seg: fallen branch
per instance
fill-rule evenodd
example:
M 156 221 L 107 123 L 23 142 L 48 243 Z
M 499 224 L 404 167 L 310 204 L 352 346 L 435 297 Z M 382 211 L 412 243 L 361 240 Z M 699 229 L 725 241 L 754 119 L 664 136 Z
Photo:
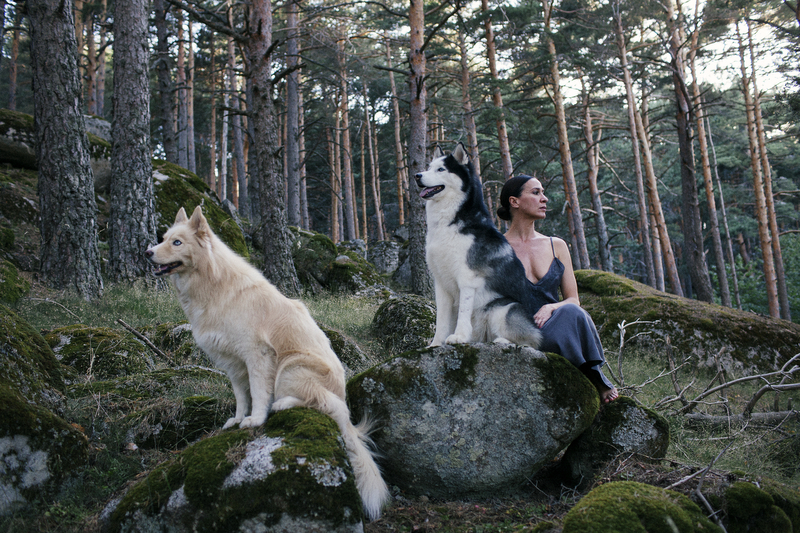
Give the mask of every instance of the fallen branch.
M 170 359 L 148 339 L 142 334 L 126 323 L 121 319 L 117 319 L 118 323 L 144 343 L 144 344 L 165 361 Z M 156 365 L 152 365 L 153 367 Z
M 800 411 L 793 410 L 788 411 L 756 413 L 752 413 L 748 415 L 743 414 L 729 415 L 710 415 L 702 413 L 690 413 L 685 416 L 688 421 L 700 424 L 708 424 L 714 426 L 726 426 L 730 424 L 743 424 L 749 422 L 765 424 L 777 424 L 786 419 L 796 419 L 800 420 Z
M 70 310 L 63 305 L 49 298 L 38 298 L 30 297 L 26 300 L 50 303 L 62 308 L 65 311 L 80 321 L 80 317 Z

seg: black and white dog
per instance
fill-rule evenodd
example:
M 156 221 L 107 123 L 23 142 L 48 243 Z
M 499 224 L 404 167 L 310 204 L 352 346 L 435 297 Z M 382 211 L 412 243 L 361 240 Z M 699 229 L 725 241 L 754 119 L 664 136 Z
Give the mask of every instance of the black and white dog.
M 435 335 L 430 346 L 472 342 L 501 342 L 538 347 L 542 336 L 533 320 L 534 309 L 545 302 L 534 285 L 526 278 L 524 268 L 506 239 L 496 228 L 483 200 L 482 187 L 463 144 L 459 143 L 451 154 L 445 155 L 438 146 L 428 169 L 416 175 L 416 181 L 425 204 L 427 224 L 426 260 L 434 280 L 437 313 Z

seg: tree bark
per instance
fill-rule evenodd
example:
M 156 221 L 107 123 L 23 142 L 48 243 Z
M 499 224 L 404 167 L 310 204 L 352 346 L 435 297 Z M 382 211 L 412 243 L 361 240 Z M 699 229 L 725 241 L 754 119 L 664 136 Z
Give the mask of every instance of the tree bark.
M 769 225 L 759 152 L 753 105 L 750 89 L 750 80 L 748 79 L 744 52 L 744 46 L 737 21 L 736 28 L 739 46 L 742 80 L 742 89 L 745 101 L 748 134 L 751 159 L 751 167 L 754 184 L 755 208 L 760 242 L 763 260 L 763 268 L 770 316 L 780 318 L 780 308 L 778 298 L 777 278 L 775 272 L 771 234 L 769 230 Z
M 462 110 L 467 138 L 467 147 L 476 173 L 480 178 L 481 172 L 479 149 L 477 143 L 477 130 L 474 116 L 474 112 L 469 91 L 471 74 L 470 74 L 467 50 L 463 29 L 459 25 L 458 36 L 460 54 L 461 76 L 461 92 Z
M 177 149 L 175 135 L 173 85 L 170 72 L 171 68 L 171 61 L 168 38 L 169 34 L 166 17 L 168 9 L 165 0 L 153 0 L 154 22 L 157 34 L 155 68 L 158 82 L 159 102 L 159 115 L 161 130 L 161 140 L 167 162 L 178 163 Z
M 499 75 L 496 63 L 496 49 L 491 16 L 486 16 L 484 24 L 486 36 L 486 48 L 490 73 L 495 86 L 492 93 L 492 100 L 494 105 L 498 112 L 498 117 L 496 121 L 496 125 L 498 133 L 498 141 L 503 173 L 505 181 L 513 175 L 513 165 L 511 160 L 510 149 L 503 106 L 502 94 L 499 85 Z M 482 0 L 481 9 L 484 14 L 488 14 L 488 0 Z M 545 12 L 550 11 L 545 6 Z M 549 18 L 549 13 L 545 16 Z
M 572 232 L 576 245 L 573 261 L 579 269 L 590 269 L 590 264 L 578 194 L 573 170 L 566 119 L 560 84 L 559 67 L 554 40 L 548 35 L 551 30 L 551 14 L 552 10 L 548 0 L 544 0 L 543 5 L 544 11 L 546 40 L 551 63 L 550 68 L 552 91 L 551 98 L 555 107 L 559 147 L 562 169 L 562 174 L 566 199 L 569 204 L 568 210 L 571 216 L 572 224 Z
M 188 20 L 188 31 L 189 37 L 188 42 L 186 84 L 187 110 L 187 152 L 188 168 L 191 172 L 196 173 L 195 131 L 194 124 L 194 83 L 195 71 L 194 34 L 192 20 Z
M 210 131 L 209 154 L 210 163 L 209 174 L 207 180 L 207 184 L 213 191 L 217 192 L 217 157 L 216 146 L 217 142 L 216 137 L 217 108 L 216 107 L 217 83 L 216 64 L 216 46 L 214 40 L 211 38 L 210 51 L 210 71 L 209 75 L 210 111 L 211 115 L 210 124 Z
M 370 170 L 372 191 L 373 191 L 372 197 L 377 226 L 376 230 L 378 241 L 385 240 L 383 217 L 380 201 L 380 192 L 379 169 L 377 165 L 376 154 L 377 147 L 372 141 L 372 127 L 369 109 L 368 91 L 364 82 L 363 87 L 363 93 L 365 109 L 365 121 L 366 137 L 369 144 L 368 150 L 369 154 Z M 364 207 L 365 227 L 364 235 L 365 241 L 368 235 L 366 225 L 366 194 Z
M 704 114 L 699 85 L 697 81 L 696 64 L 696 56 L 698 48 L 700 26 L 692 32 L 689 60 L 690 68 L 692 75 L 692 87 L 697 135 L 702 167 L 703 179 L 707 201 L 709 225 L 709 231 L 711 235 L 718 274 L 721 302 L 723 306 L 731 307 L 731 300 L 719 228 L 710 162 L 704 124 Z
M 307 193 L 307 185 L 305 160 L 306 156 L 304 128 L 304 111 L 302 93 L 302 89 L 299 90 L 299 116 L 298 129 L 299 131 L 298 142 L 300 165 L 300 200 L 302 220 L 302 227 L 307 230 L 311 230 L 311 222 L 309 214 L 309 209 Z M 302 75 L 298 72 L 298 88 L 302 87 Z
M 401 227 L 405 224 L 405 200 L 409 187 L 406 165 L 402 143 L 401 130 L 401 117 L 399 107 L 399 99 L 392 69 L 392 64 L 391 49 L 387 32 L 384 37 L 386 45 L 387 65 L 389 69 L 389 76 L 392 99 L 393 119 L 395 146 L 396 179 L 397 189 L 398 211 L 398 222 Z
M 16 111 L 17 82 L 18 64 L 20 37 L 20 27 L 22 18 L 20 1 L 15 3 L 15 19 L 11 52 L 9 64 L 9 91 L 8 110 Z
M 691 110 L 687 87 L 685 83 L 684 52 L 681 40 L 679 26 L 680 22 L 675 15 L 672 0 L 668 0 L 666 4 L 667 10 L 667 21 L 670 33 L 668 46 L 671 59 L 672 78 L 676 105 L 676 122 L 679 148 L 682 192 L 682 215 L 685 257 L 693 287 L 699 300 L 713 303 L 713 293 L 705 257 L 697 186 L 691 140 Z
M 88 9 L 85 18 L 86 35 L 87 43 L 87 67 L 86 71 L 87 93 L 87 104 L 88 114 L 93 115 L 97 115 L 97 77 L 96 44 L 94 34 L 94 20 L 93 9 Z
M 342 178 L 346 239 L 351 241 L 357 238 L 353 174 L 352 169 L 352 148 L 349 121 L 349 96 L 347 68 L 344 41 L 346 30 L 342 28 L 338 51 L 339 58 L 340 90 L 340 114 L 342 122 L 341 127 L 342 142 L 341 147 Z
M 96 208 L 93 177 L 82 109 L 82 88 L 77 67 L 77 46 L 71 1 L 51 0 L 31 0 L 26 4 L 30 23 L 32 77 L 34 100 L 34 126 L 38 167 L 38 185 L 41 219 L 40 225 L 41 237 L 40 271 L 46 282 L 55 288 L 71 288 L 87 300 L 99 297 L 103 290 L 97 236 Z
M 764 186 L 764 194 L 766 202 L 768 220 L 772 241 L 773 256 L 774 260 L 781 319 L 791 320 L 791 316 L 785 272 L 780 241 L 780 235 L 774 205 L 771 171 L 767 150 L 766 136 L 763 124 L 755 66 L 755 55 L 752 36 L 751 22 L 747 19 L 748 38 L 751 63 L 751 71 L 753 91 L 753 108 Z
M 148 0 L 127 0 L 116 5 L 115 20 L 114 86 L 111 166 L 112 170 L 109 227 L 110 238 L 109 275 L 114 281 L 133 280 L 147 273 L 150 267 L 142 252 L 156 241 L 156 222 L 150 147 L 150 127 L 148 114 L 140 112 L 149 108 Z
M 284 198 L 284 185 L 277 165 L 278 147 L 275 115 L 272 96 L 271 62 L 272 22 L 271 2 L 267 0 L 253 0 L 250 6 L 249 38 L 246 44 L 250 78 L 252 83 L 253 105 L 250 118 L 254 131 L 253 148 L 259 174 L 252 179 L 259 179 L 261 223 L 261 238 L 265 255 L 264 274 L 283 294 L 294 296 L 299 294 L 300 287 L 291 253 L 291 236 L 287 226 Z
M 410 94 L 410 125 L 408 150 L 410 163 L 410 177 L 424 171 L 426 163 L 427 133 L 427 122 L 426 105 L 427 95 L 425 82 L 426 62 L 424 47 L 424 4 L 422 0 L 411 0 L 409 9 L 410 43 L 409 61 L 411 69 L 409 78 Z M 432 280 L 425 261 L 425 244 L 427 227 L 423 202 L 414 185 L 414 193 L 409 195 L 409 259 L 411 268 L 412 292 L 429 297 L 433 294 Z
M 188 107 L 187 88 L 186 65 L 186 41 L 184 35 L 184 21 L 183 12 L 177 8 L 176 13 L 177 41 L 178 45 L 176 71 L 176 84 L 178 105 L 177 110 L 177 140 L 178 164 L 182 167 L 188 169 Z
M 106 28 L 107 18 L 107 0 L 102 0 L 101 4 L 100 19 L 100 47 L 98 52 L 97 69 L 97 115 L 101 117 L 105 117 L 105 89 L 106 67 L 107 32 Z
M 330 128 L 326 128 L 326 136 L 328 151 L 328 156 L 330 167 L 330 190 L 331 194 L 330 211 L 330 227 L 331 237 L 334 243 L 340 242 L 339 216 L 339 200 L 338 191 L 340 182 L 338 178 L 337 165 L 337 152 L 335 144 L 334 135 Z
M 298 49 L 298 4 L 293 0 L 288 3 L 287 22 L 287 45 L 286 60 L 287 68 L 291 71 L 286 80 L 286 110 L 287 132 L 286 152 L 287 164 L 287 217 L 289 225 L 301 226 L 300 191 L 300 160 L 298 140 L 299 136 L 299 84 L 298 80 L 299 72 L 297 68 L 299 60 Z

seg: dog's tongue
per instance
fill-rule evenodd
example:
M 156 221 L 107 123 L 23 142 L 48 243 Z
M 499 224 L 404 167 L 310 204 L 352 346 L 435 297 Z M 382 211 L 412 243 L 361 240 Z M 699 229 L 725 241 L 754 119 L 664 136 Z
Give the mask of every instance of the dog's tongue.
M 435 187 L 427 187 L 423 189 L 422 189 L 419 194 L 421 198 L 426 198 L 437 188 Z

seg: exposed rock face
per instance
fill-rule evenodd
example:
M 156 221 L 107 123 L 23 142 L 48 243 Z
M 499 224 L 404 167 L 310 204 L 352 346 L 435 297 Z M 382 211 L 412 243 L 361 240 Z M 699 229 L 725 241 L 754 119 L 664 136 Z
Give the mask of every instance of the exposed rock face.
M 376 312 L 371 327 L 374 335 L 379 338 L 385 347 L 395 355 L 409 350 L 424 348 L 434 336 L 436 313 L 435 306 L 431 300 L 423 297 L 411 294 L 406 294 L 388 300 L 382 304 Z
M 312 409 L 296 408 L 272 414 L 263 429 L 225 431 L 189 447 L 174 459 L 160 465 L 104 512 L 107 531 L 169 531 L 173 532 L 214 531 L 281 532 L 286 531 L 363 532 L 363 512 L 350 465 L 340 441 L 338 428 L 332 419 Z
M 55 329 L 44 337 L 62 364 L 72 367 L 80 374 L 101 379 L 107 379 L 144 372 L 148 367 L 150 357 L 148 348 L 129 334 L 123 334 L 110 328 L 93 328 L 80 324 Z
M 367 252 L 367 258 L 375 267 L 380 274 L 390 274 L 396 271 L 399 266 L 399 254 L 401 247 L 400 243 L 393 241 L 380 241 L 371 244 Z
M 368 414 L 374 418 L 378 429 L 372 436 L 384 456 L 383 464 L 386 480 L 411 494 L 453 498 L 472 496 L 488 496 L 515 492 L 534 473 L 549 462 L 590 425 L 600 405 L 596 390 L 578 370 L 561 356 L 544 354 L 530 348 L 513 345 L 465 344 L 406 353 L 360 374 L 348 383 L 347 393 L 355 419 Z
M 669 424 L 663 417 L 654 411 L 638 404 L 632 398 L 620 397 L 615 401 L 604 406 L 590 428 L 578 437 L 568 448 L 562 460 L 567 474 L 573 481 L 578 480 L 588 483 L 614 457 L 622 453 L 636 453 L 646 459 L 659 460 L 664 458 L 669 444 Z
M 796 354 L 800 339 L 800 325 L 790 322 L 660 292 L 643 284 L 609 273 L 593 270 L 581 270 L 576 273 L 583 307 L 590 313 L 606 346 L 616 346 L 619 342 L 619 325 L 624 319 L 628 324 L 638 319 L 655 322 L 631 327 L 625 337 L 630 338 L 636 333 L 646 331 L 652 332 L 651 338 L 664 339 L 668 336 L 676 353 L 692 354 L 703 364 L 715 368 L 714 356 L 723 349 L 721 360 L 726 370 L 749 372 L 774 370 Z M 641 336 L 636 342 L 646 342 L 647 337 Z
M 698 506 L 683 494 L 636 482 L 612 482 L 597 487 L 578 502 L 567 514 L 564 520 L 562 533 L 585 533 L 590 531 L 605 532 L 658 532 L 679 531 L 683 533 L 721 533 L 722 529 L 708 519 Z
M 64 404 L 63 390 L 64 385 L 58 363 L 45 340 L 23 320 L 5 307 L 0 306 L 0 421 L 0 516 L 11 512 L 34 499 L 57 489 L 59 483 L 69 471 L 85 464 L 88 452 L 88 442 L 85 435 L 60 417 Z

